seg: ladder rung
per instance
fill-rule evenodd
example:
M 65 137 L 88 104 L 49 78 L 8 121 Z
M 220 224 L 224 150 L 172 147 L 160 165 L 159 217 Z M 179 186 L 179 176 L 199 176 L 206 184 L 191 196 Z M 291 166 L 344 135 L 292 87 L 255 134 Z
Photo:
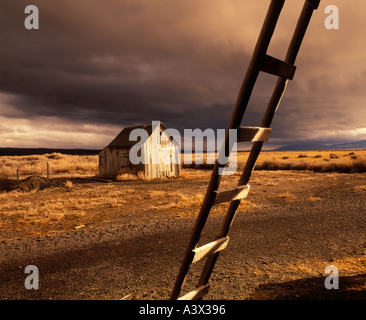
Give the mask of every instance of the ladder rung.
M 263 71 L 283 78 L 291 80 L 293 79 L 295 73 L 296 67 L 284 61 L 280 60 L 277 59 L 268 55 L 266 55 L 263 61 L 261 69 Z
M 239 186 L 233 189 L 229 189 L 220 191 L 215 191 L 216 195 L 215 201 L 214 204 L 215 205 L 226 202 L 230 202 L 234 200 L 238 200 L 246 198 L 248 194 L 250 186 L 248 185 L 242 185 L 244 186 Z
M 190 292 L 179 298 L 177 299 L 180 300 L 197 300 L 199 299 L 206 294 L 207 294 L 210 285 L 208 284 L 201 286 Z
M 220 251 L 224 250 L 227 246 L 229 239 L 228 235 L 224 237 L 209 243 L 193 250 L 195 254 L 192 263 L 196 262 L 200 260 L 210 254 Z
M 257 142 L 259 141 L 264 142 L 268 141 L 272 130 L 271 128 L 251 127 L 237 127 L 237 142 Z

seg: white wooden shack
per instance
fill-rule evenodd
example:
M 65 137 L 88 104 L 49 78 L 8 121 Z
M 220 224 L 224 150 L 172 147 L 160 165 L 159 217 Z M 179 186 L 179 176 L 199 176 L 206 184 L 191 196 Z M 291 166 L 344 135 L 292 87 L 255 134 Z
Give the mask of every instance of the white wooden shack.
M 151 124 L 126 127 L 120 132 L 112 142 L 99 153 L 99 175 L 105 177 L 115 177 L 118 175 L 126 173 L 140 174 L 150 179 L 168 177 L 175 177 L 180 175 L 180 153 L 179 144 L 169 134 L 165 126 L 160 122 L 154 122 Z M 135 129 L 139 129 L 135 133 L 141 132 L 142 128 L 146 133 L 145 137 L 141 136 L 136 140 L 131 139 L 131 134 Z

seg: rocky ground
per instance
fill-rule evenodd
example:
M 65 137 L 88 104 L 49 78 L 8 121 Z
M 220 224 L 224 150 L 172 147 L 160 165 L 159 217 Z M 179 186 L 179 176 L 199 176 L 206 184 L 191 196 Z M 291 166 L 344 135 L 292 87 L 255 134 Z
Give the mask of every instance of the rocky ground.
M 238 212 L 229 235 L 230 239 L 228 246 L 220 256 L 211 279 L 211 288 L 205 299 L 243 300 L 260 299 L 366 299 L 366 205 L 366 174 L 348 174 L 300 172 L 263 172 L 254 172 L 248 200 L 257 206 Z M 178 214 L 180 209 L 175 207 L 171 209 L 176 214 L 146 210 L 147 201 L 141 200 L 133 203 L 129 212 L 123 207 L 124 212 L 118 215 L 120 208 L 113 208 L 113 219 L 102 221 L 93 215 L 95 221 L 78 220 L 77 225 L 54 232 L 50 229 L 24 236 L 11 229 L 3 230 L 0 246 L 0 299 L 70 299 L 74 300 L 115 299 L 135 300 L 156 299 L 168 299 L 195 220 L 195 215 Z M 129 186 L 134 186 L 144 194 L 147 189 L 159 189 L 186 188 L 190 190 L 198 184 L 204 189 L 209 175 L 204 172 L 204 179 L 190 178 L 170 181 L 164 184 L 157 182 L 130 182 Z M 220 226 L 223 214 L 215 214 L 209 221 L 201 240 L 202 244 L 213 240 Z M 25 268 L 29 265 L 36 265 L 39 271 L 39 290 L 29 290 L 25 288 Z M 339 271 L 339 289 L 327 290 L 324 285 L 326 277 L 325 268 L 330 265 L 337 267 Z M 183 292 L 193 289 L 198 277 L 199 265 L 193 265 Z M 97 182 L 87 182 L 78 186 L 82 188 Z

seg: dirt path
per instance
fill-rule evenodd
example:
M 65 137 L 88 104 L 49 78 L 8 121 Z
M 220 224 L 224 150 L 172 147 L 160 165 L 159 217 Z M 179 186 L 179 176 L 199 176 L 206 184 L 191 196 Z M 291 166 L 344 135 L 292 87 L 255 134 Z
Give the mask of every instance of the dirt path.
M 221 254 L 212 277 L 211 287 L 206 299 L 290 299 L 366 298 L 366 205 L 364 189 L 356 187 L 366 185 L 366 175 L 319 174 L 307 173 L 301 180 L 297 175 L 269 172 L 258 172 L 254 176 L 250 201 L 260 204 L 261 208 L 238 213 L 231 230 L 228 248 Z M 180 217 L 163 215 L 159 218 L 156 214 L 149 219 L 139 219 L 132 224 L 128 217 L 103 224 L 92 224 L 85 228 L 0 241 L 0 299 L 167 299 L 173 284 L 195 219 L 192 215 Z M 324 286 L 325 275 L 324 270 L 329 264 L 339 268 L 340 290 L 327 290 Z M 24 272 L 26 265 L 36 265 L 39 270 L 39 290 L 27 290 L 23 283 L 27 276 Z M 209 219 L 208 227 L 201 240 L 202 244 L 211 240 L 208 235 L 217 231 L 223 216 L 217 215 Z M 197 280 L 197 273 L 192 272 L 187 280 L 186 289 L 192 288 Z

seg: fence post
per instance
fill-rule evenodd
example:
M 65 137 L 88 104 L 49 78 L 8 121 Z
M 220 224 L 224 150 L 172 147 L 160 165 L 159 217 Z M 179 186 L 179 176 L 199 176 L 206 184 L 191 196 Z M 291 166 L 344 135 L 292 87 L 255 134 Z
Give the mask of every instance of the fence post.
M 47 179 L 49 179 L 49 164 L 47 161 Z

